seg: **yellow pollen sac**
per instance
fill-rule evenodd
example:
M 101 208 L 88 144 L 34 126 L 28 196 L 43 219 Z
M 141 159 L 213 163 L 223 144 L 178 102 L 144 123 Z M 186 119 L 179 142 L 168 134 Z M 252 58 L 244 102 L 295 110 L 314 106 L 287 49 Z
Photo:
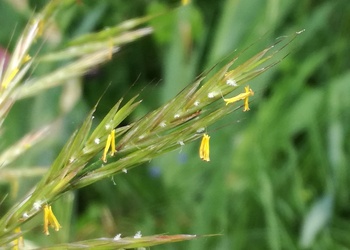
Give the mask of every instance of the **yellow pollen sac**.
M 59 231 L 59 230 L 61 227 L 59 223 L 52 210 L 51 206 L 47 205 L 45 205 L 44 208 L 44 233 L 47 235 L 49 235 L 49 231 L 48 227 L 50 226 L 56 230 L 54 231 Z
M 117 152 L 115 145 L 115 130 L 113 129 L 109 135 L 108 135 L 106 143 L 103 154 L 102 158 L 101 158 L 103 162 L 107 163 L 107 154 L 110 148 L 111 148 L 111 152 L 110 155 L 113 156 L 114 156 L 114 153 Z
M 186 5 L 190 3 L 190 0 L 181 0 L 181 3 L 182 5 Z
M 254 94 L 253 90 L 248 87 L 250 86 L 246 86 L 245 88 L 245 92 L 240 94 L 236 96 L 231 98 L 225 99 L 224 100 L 226 103 L 226 105 L 242 100 L 244 100 L 244 107 L 243 111 L 247 111 L 250 110 L 249 107 L 249 97 L 254 95 Z
M 21 236 L 18 237 L 18 238 L 13 241 L 13 245 L 12 250 L 17 250 L 22 249 L 24 245 L 23 241 L 23 237 Z M 21 231 L 20 227 L 18 227 L 13 231 L 16 233 L 21 233 Z
M 206 134 L 203 134 L 203 136 L 200 147 L 199 152 L 200 158 L 205 161 L 210 161 L 209 154 L 209 144 L 210 136 Z
M 244 107 L 243 112 L 249 111 L 250 110 L 249 105 L 249 99 L 247 96 L 244 100 Z

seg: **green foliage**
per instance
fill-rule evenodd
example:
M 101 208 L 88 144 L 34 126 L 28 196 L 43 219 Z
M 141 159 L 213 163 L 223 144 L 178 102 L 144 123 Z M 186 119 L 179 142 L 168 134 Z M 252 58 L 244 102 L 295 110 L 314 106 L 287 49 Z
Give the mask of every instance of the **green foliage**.
M 64 243 L 79 241 L 80 247 L 107 244 L 113 249 L 119 244 L 123 247 L 153 246 L 162 243 L 190 239 L 195 235 L 221 234 L 217 236 L 151 248 L 161 249 L 348 249 L 350 194 L 347 187 L 349 181 L 349 114 L 350 100 L 346 96 L 350 91 L 349 54 L 349 6 L 346 0 L 334 1 L 305 1 L 301 3 L 290 1 L 199 1 L 175 9 L 172 2 L 158 1 L 130 3 L 123 1 L 66 1 L 50 1 L 43 15 L 33 16 L 34 3 L 21 11 L 10 4 L 1 3 L 0 13 L 16 13 L 6 17 L 6 22 L 18 25 L 11 41 L 9 36 L 0 36 L 3 46 L 9 45 L 13 60 L 1 80 L 10 79 L 11 69 L 19 68 L 12 86 L 2 93 L 0 112 L 2 123 L 1 168 L 1 197 L 0 244 L 11 242 L 20 235 L 12 233 L 20 224 L 25 239 L 49 249 L 75 247 Z M 52 232 L 49 238 L 42 234 L 41 210 L 32 205 L 38 201 L 51 204 L 63 228 L 58 232 Z M 236 89 L 235 94 L 243 92 L 241 84 L 248 84 L 255 92 L 249 113 L 243 113 L 238 105 L 226 106 L 221 98 Z M 202 162 L 198 156 L 199 143 L 190 143 L 203 135 L 195 131 L 203 127 L 211 135 L 211 162 Z M 106 127 L 116 127 L 117 153 L 102 167 L 100 159 L 109 132 Z M 34 44 L 30 49 L 13 50 L 28 17 L 32 17 L 24 32 L 25 44 Z M 45 25 L 44 40 L 33 34 L 33 27 L 42 20 Z M 138 231 L 151 236 L 134 239 L 125 235 L 133 235 Z M 290 46 L 295 32 L 303 29 L 307 30 Z M 239 86 L 233 88 L 225 84 L 228 78 L 234 79 Z M 121 232 L 124 242 L 110 240 Z M 32 54 L 33 60 L 23 61 L 27 53 Z M 31 218 L 22 225 L 24 212 Z M 215 98 L 208 98 L 208 93 L 213 93 Z M 169 236 L 158 236 L 163 233 L 173 234 Z

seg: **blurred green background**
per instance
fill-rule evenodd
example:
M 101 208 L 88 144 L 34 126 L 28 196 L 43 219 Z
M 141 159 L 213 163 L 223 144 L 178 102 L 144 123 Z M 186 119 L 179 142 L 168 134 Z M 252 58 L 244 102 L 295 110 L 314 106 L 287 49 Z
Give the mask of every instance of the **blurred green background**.
M 41 227 L 25 238 L 47 245 L 57 242 L 80 240 L 99 237 L 113 237 L 120 232 L 124 236 L 141 231 L 143 235 L 162 234 L 221 234 L 220 236 L 198 239 L 193 241 L 160 246 L 153 249 L 350 249 L 350 168 L 349 164 L 350 106 L 350 5 L 348 0 L 329 1 L 323 0 L 288 1 L 268 0 L 245 0 L 192 1 L 190 5 L 178 8 L 180 1 L 161 1 L 81 0 L 61 14 L 53 27 L 52 36 L 43 47 L 43 51 L 56 48 L 78 35 L 102 29 L 132 18 L 172 10 L 167 14 L 156 18 L 148 23 L 156 29 L 153 35 L 123 47 L 110 62 L 92 70 L 82 79 L 74 83 L 77 101 L 66 113 L 62 111 L 68 86 L 51 90 L 40 96 L 22 101 L 15 105 L 5 124 L 1 148 L 6 147 L 26 132 L 64 113 L 65 120 L 57 133 L 40 147 L 16 162 L 18 166 L 37 165 L 49 165 L 66 140 L 107 88 L 96 114 L 96 119 L 100 119 L 122 97 L 128 98 L 140 92 L 143 104 L 129 121 L 137 118 L 166 102 L 197 76 L 236 50 L 241 51 L 254 44 L 242 57 L 259 52 L 278 37 L 306 29 L 288 49 L 291 54 L 279 64 L 250 83 L 256 94 L 252 99 L 251 111 L 247 113 L 238 111 L 206 130 L 211 136 L 211 162 L 202 162 L 198 156 L 199 141 L 141 166 L 63 197 L 53 206 L 64 229 L 48 238 L 41 236 Z M 40 8 L 47 1 L 10 1 L 0 0 L 1 47 L 12 49 L 16 38 L 25 25 L 33 10 Z M 19 197 L 35 183 L 35 178 L 22 178 L 19 182 Z M 49 68 L 36 68 L 33 74 L 50 70 Z M 12 186 L 6 184 L 1 189 L 10 191 Z

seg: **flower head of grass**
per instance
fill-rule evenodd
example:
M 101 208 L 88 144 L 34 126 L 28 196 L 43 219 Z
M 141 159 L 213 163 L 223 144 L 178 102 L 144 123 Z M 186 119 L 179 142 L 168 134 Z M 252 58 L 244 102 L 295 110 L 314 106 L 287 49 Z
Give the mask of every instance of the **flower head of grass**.
M 283 50 L 298 34 L 278 40 L 273 46 L 265 49 L 238 66 L 233 66 L 237 58 L 233 58 L 230 62 L 218 69 L 214 75 L 203 74 L 174 97 L 172 100 L 135 121 L 126 125 L 121 123 L 139 106 L 142 100 L 137 96 L 124 103 L 121 98 L 97 126 L 93 126 L 93 118 L 97 105 L 91 110 L 82 124 L 68 140 L 41 180 L 0 219 L 0 245 L 9 244 L 24 235 L 15 230 L 25 225 L 34 228 L 26 223 L 42 212 L 44 216 L 44 232 L 47 236 L 51 225 L 57 232 L 61 227 L 49 204 L 53 203 L 68 191 L 75 190 L 122 172 L 126 173 L 128 169 L 149 161 L 160 155 L 183 146 L 203 136 L 200 148 L 200 158 L 209 162 L 209 136 L 203 133 L 203 129 L 236 110 L 229 104 L 244 100 L 244 111 L 249 110 L 249 98 L 255 93 L 247 85 L 244 92 L 222 102 L 221 97 L 231 93 L 279 62 L 278 55 L 283 54 Z M 29 57 L 30 48 L 40 37 L 57 10 L 63 6 L 75 3 L 71 0 L 52 0 L 41 12 L 34 16 L 20 37 L 8 67 L 0 74 L 0 121 L 3 121 L 15 101 L 35 95 L 47 89 L 63 84 L 66 80 L 83 75 L 91 67 L 109 60 L 112 54 L 117 52 L 122 45 L 136 40 L 152 32 L 151 27 L 137 28 L 152 17 L 134 19 L 110 29 L 80 37 L 67 44 L 64 49 L 46 55 Z M 146 246 L 191 239 L 197 237 L 192 235 L 161 236 L 141 237 L 141 233 L 137 233 L 133 238 L 98 239 L 80 243 L 91 248 L 103 244 L 128 248 L 142 246 Z M 11 161 L 19 155 L 17 150 L 21 149 L 20 153 L 24 153 L 29 145 L 32 146 L 47 135 L 54 125 L 50 125 L 34 133 L 28 135 L 0 155 L 4 168 L 10 165 Z M 38 77 L 25 79 L 34 62 L 55 62 L 63 59 L 70 61 L 52 72 Z

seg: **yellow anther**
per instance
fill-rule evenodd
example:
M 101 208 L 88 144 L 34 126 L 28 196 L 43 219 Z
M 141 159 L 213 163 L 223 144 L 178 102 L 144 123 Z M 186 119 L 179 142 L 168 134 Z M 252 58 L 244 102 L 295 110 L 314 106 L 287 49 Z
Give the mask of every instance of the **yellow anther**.
M 61 227 L 59 223 L 52 210 L 51 206 L 47 205 L 45 205 L 44 208 L 44 233 L 47 235 L 49 235 L 49 231 L 48 227 L 51 226 L 55 231 L 59 231 L 59 230 Z
M 203 134 L 203 136 L 200 147 L 199 152 L 200 158 L 205 161 L 210 161 L 209 154 L 210 149 L 209 148 L 209 144 L 210 136 L 206 134 Z
M 118 151 L 116 151 L 115 142 L 115 130 L 113 129 L 109 135 L 108 135 L 106 143 L 103 154 L 102 158 L 101 158 L 103 162 L 107 163 L 107 155 L 110 148 L 111 148 L 111 152 L 110 155 L 113 156 L 114 156 L 114 153 Z
M 17 250 L 22 249 L 24 245 L 23 241 L 23 237 L 21 236 L 20 236 L 13 241 L 13 245 L 12 250 Z M 16 233 L 21 233 L 21 231 L 20 227 L 18 227 L 13 231 Z
M 243 111 L 247 111 L 250 110 L 249 107 L 249 97 L 254 95 L 254 94 L 253 90 L 248 87 L 250 86 L 246 86 L 245 88 L 245 92 L 240 94 L 236 96 L 231 98 L 225 99 L 224 100 L 226 103 L 226 105 L 242 100 L 244 100 L 244 107 Z
M 110 137 L 111 135 L 111 154 L 109 155 L 114 156 L 115 151 L 116 153 L 115 138 L 115 132 L 114 128 L 111 132 Z

